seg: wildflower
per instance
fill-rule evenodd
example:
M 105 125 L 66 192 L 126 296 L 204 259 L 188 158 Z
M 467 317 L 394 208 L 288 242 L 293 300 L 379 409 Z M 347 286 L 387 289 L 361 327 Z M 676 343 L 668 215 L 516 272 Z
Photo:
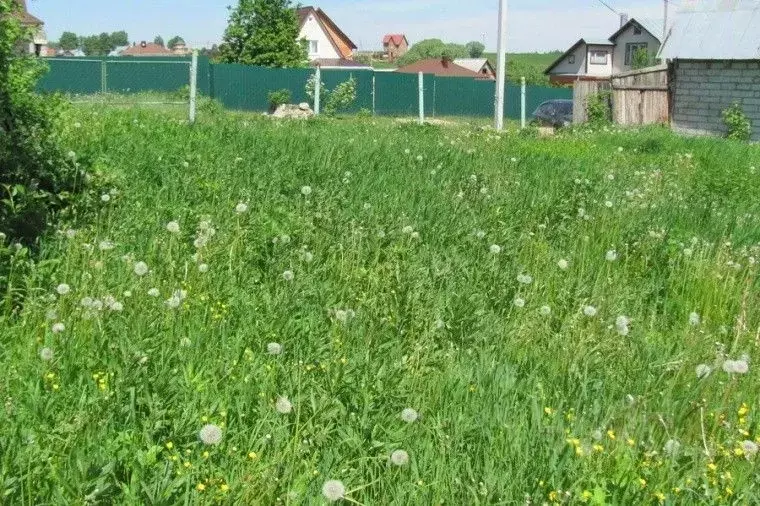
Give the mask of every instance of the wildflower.
M 225 483 L 224 483 L 220 485 L 220 491 L 223 493 L 227 493 L 229 490 L 229 485 Z
M 474 234 L 477 239 L 480 240 L 484 239 L 486 235 L 485 231 L 481 230 L 477 230 Z
M 180 341 L 180 346 L 184 347 L 188 347 L 191 346 L 192 342 L 188 337 L 183 337 Z
M 517 297 L 519 298 L 515 298 L 513 302 L 514 306 L 518 308 L 523 308 L 525 305 L 525 300 L 521 298 Z
M 743 451 L 747 458 L 754 458 L 757 454 L 759 449 L 758 444 L 753 441 L 749 440 L 745 440 L 740 443 L 740 445 Z
M 730 374 L 746 374 L 748 371 L 748 363 L 745 358 L 738 360 L 726 360 L 723 364 L 723 370 Z
M 65 325 L 62 323 L 58 322 L 58 323 L 53 324 L 51 329 L 54 334 L 58 334 L 64 332 L 65 330 Z
M 370 203 L 364 203 L 363 205 L 363 209 L 369 211 L 372 207 Z
M 302 195 L 308 197 L 312 192 L 312 188 L 309 186 L 303 186 L 301 189 L 301 191 Z
M 403 227 L 402 232 L 402 233 L 406 234 L 410 234 L 413 233 L 414 230 L 412 226 L 406 225 L 408 226 Z
M 610 208 L 612 208 L 614 205 L 612 201 L 607 200 L 606 202 L 605 200 L 605 207 Z
M 341 481 L 337 480 L 330 480 L 325 482 L 322 488 L 322 494 L 328 501 L 333 502 L 338 501 L 344 498 L 346 492 L 345 487 Z
M 203 263 L 199 265 L 198 266 L 198 271 L 201 273 L 207 273 L 209 269 L 209 268 L 208 264 Z
M 149 271 L 148 265 L 144 262 L 140 261 L 136 263 L 135 263 L 133 268 L 134 272 L 136 275 L 141 277 L 147 274 Z
M 584 307 L 583 312 L 585 316 L 589 317 L 593 317 L 597 315 L 597 309 L 593 306 L 588 305 Z
M 599 429 L 595 429 L 591 434 L 591 438 L 595 440 L 596 441 L 601 441 L 603 437 L 602 431 Z
M 282 414 L 288 414 L 292 412 L 293 407 L 291 402 L 285 397 L 279 397 L 276 402 L 275 406 L 277 411 Z
M 313 261 L 314 257 L 314 256 L 311 252 L 305 251 L 302 256 L 303 260 L 307 263 L 311 263 Z
M 76 158 L 76 153 L 73 151 L 68 151 L 67 156 L 68 158 L 72 159 L 72 160 Z
M 58 294 L 63 296 L 68 294 L 69 292 L 70 294 L 71 289 L 69 285 L 64 283 L 62 283 L 57 286 L 56 290 Z
M 420 238 L 420 236 L 419 232 L 415 231 L 410 234 L 410 238 L 416 240 Z
M 119 312 L 123 311 L 124 307 L 122 303 L 114 300 L 114 301 L 109 304 L 108 305 L 109 309 L 114 312 Z
M 701 321 L 700 315 L 696 312 L 692 312 L 689 316 L 689 321 L 690 325 L 695 326 L 699 325 Z
M 400 467 L 408 464 L 409 460 L 409 456 L 407 452 L 403 450 L 399 449 L 392 452 L 390 459 L 393 464 Z
M 180 226 L 178 222 L 176 221 L 170 221 L 166 226 L 166 230 L 171 233 L 174 234 L 179 234 L 180 232 Z
M 705 364 L 699 364 L 696 368 L 696 374 L 698 379 L 704 379 L 708 377 L 711 373 L 713 369 L 709 366 Z
M 45 347 L 40 350 L 39 354 L 40 358 L 44 361 L 51 361 L 54 357 L 54 353 L 52 349 L 48 347 Z
M 419 413 L 415 409 L 411 408 L 404 408 L 401 413 L 401 419 L 405 422 L 409 423 L 413 423 L 419 419 Z
M 281 344 L 274 342 L 272 342 L 267 344 L 267 350 L 268 354 L 273 355 L 278 355 L 282 354 L 283 350 L 283 346 Z
M 220 427 L 216 425 L 212 424 L 205 424 L 201 429 L 199 433 L 199 437 L 202 442 L 207 445 L 217 445 L 221 443 L 222 437 L 222 431 Z
M 248 208 L 247 204 L 241 202 L 237 204 L 235 208 L 235 212 L 238 214 L 242 214 L 246 212 L 247 212 Z
M 560 259 L 557 263 L 558 267 L 562 270 L 567 270 L 569 267 L 569 263 L 568 261 L 564 259 Z
M 494 244 L 490 246 L 490 250 L 489 248 L 491 254 L 496 255 L 500 254 L 502 250 L 501 246 Z
M 605 256 L 605 257 L 608 262 L 614 262 L 618 259 L 618 255 L 617 251 L 613 250 L 608 250 Z
M 625 316 L 622 315 L 617 318 L 615 323 L 618 333 L 622 336 L 627 336 L 629 333 L 629 328 L 630 320 Z
M 107 203 L 111 200 L 111 196 L 108 194 L 105 194 L 101 195 L 101 201 L 105 203 Z
M 546 305 L 544 305 L 539 309 L 539 313 L 543 316 L 545 316 L 545 317 L 550 315 L 552 311 L 550 306 Z
M 517 276 L 517 281 L 522 284 L 528 285 L 532 283 L 533 279 L 530 275 L 526 274 L 521 274 Z
M 99 249 L 102 251 L 109 251 L 114 249 L 114 244 L 110 241 L 106 240 L 99 242 Z
M 202 483 L 198 483 L 196 486 L 196 488 L 199 492 L 203 492 L 205 490 L 206 486 Z
M 285 270 L 282 276 L 284 280 L 289 282 L 294 280 L 294 273 L 291 271 L 289 270 Z
M 159 297 L 160 295 L 160 291 L 156 288 L 152 288 L 148 290 L 147 294 L 151 297 Z
M 665 444 L 663 448 L 663 452 L 668 456 L 672 458 L 678 457 L 677 456 L 680 451 L 681 447 L 681 443 L 674 439 L 669 439 Z

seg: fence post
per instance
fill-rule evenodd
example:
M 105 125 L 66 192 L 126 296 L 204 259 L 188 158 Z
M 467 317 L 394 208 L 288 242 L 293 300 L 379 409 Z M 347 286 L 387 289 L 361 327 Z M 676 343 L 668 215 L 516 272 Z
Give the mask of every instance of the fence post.
M 103 94 L 107 93 L 108 88 L 107 85 L 107 62 L 105 56 L 101 61 L 101 91 Z
M 521 81 L 521 128 L 524 129 L 526 128 L 526 78 L 522 76 Z
M 376 115 L 376 75 L 373 69 L 372 84 L 372 112 L 373 116 Z
M 423 126 L 425 118 L 424 103 L 424 77 L 422 72 L 418 72 L 418 80 L 419 102 L 419 124 Z
M 189 117 L 190 124 L 194 124 L 196 117 L 196 109 L 197 87 L 198 54 L 198 50 L 194 50 L 192 56 L 190 71 L 190 94 Z
M 314 109 L 315 115 L 320 115 L 321 103 L 321 66 L 317 64 L 315 72 L 314 103 Z

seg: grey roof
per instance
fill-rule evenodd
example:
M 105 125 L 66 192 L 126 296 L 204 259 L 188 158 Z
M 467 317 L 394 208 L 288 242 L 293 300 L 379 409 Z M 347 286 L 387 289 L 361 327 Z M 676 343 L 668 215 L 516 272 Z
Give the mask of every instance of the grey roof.
M 592 39 L 584 38 L 583 40 L 587 46 L 588 45 L 614 46 L 614 43 L 607 39 Z
M 632 18 L 619 28 L 614 34 L 610 36 L 609 40 L 614 42 L 626 30 L 633 25 L 637 25 L 644 29 L 651 35 L 661 42 L 663 33 L 663 21 L 659 19 L 659 21 L 647 18 Z
M 703 0 L 699 2 L 692 0 L 684 0 L 683 7 L 676 15 L 673 27 L 659 53 L 658 57 L 666 59 L 692 59 L 725 60 L 760 59 L 760 0 Z
M 476 72 L 480 72 L 483 67 L 489 63 L 487 58 L 459 58 L 454 60 L 455 64 Z
M 615 46 L 611 41 L 607 40 L 587 39 L 583 38 L 578 41 L 572 46 L 564 53 L 551 64 L 543 73 L 549 75 L 553 69 L 560 63 L 569 55 L 576 50 L 579 46 L 584 45 L 588 46 L 592 45 L 609 46 Z

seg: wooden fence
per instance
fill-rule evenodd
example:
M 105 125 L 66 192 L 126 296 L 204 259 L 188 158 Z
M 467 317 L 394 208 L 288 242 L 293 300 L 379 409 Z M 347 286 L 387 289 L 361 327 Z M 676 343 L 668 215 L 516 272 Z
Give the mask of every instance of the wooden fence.
M 587 121 L 587 102 L 589 97 L 607 89 L 612 91 L 611 102 L 612 121 L 617 124 L 624 125 L 642 125 L 662 123 L 668 124 L 670 119 L 669 71 L 668 65 L 664 64 L 615 75 L 610 81 L 579 81 L 574 83 L 573 94 L 574 105 L 573 112 L 573 122 L 579 124 Z

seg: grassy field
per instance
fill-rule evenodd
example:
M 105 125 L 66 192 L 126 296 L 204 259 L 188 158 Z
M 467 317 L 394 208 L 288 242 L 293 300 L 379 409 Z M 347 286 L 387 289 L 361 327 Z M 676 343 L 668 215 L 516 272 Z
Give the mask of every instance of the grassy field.
M 76 159 L 93 167 L 92 213 L 60 215 L 20 288 L 28 293 L 23 306 L 1 310 L 0 387 L 4 402 L 0 449 L 0 494 L 6 504 L 320 504 L 332 499 L 358 504 L 753 504 L 760 498 L 757 460 L 760 320 L 756 259 L 760 253 L 760 148 L 716 140 L 680 139 L 662 129 L 622 132 L 580 130 L 545 139 L 484 129 L 422 127 L 369 119 L 282 123 L 231 114 L 205 115 L 196 127 L 153 111 L 81 106 L 73 111 L 62 137 Z
M 519 82 L 521 77 L 525 77 L 528 84 L 549 86 L 549 78 L 543 73 L 550 65 L 560 57 L 562 53 L 558 51 L 553 52 L 539 53 L 513 53 L 507 54 L 507 71 L 508 79 L 513 82 Z M 486 53 L 483 57 L 487 57 L 494 67 L 496 66 L 497 57 L 497 53 Z

